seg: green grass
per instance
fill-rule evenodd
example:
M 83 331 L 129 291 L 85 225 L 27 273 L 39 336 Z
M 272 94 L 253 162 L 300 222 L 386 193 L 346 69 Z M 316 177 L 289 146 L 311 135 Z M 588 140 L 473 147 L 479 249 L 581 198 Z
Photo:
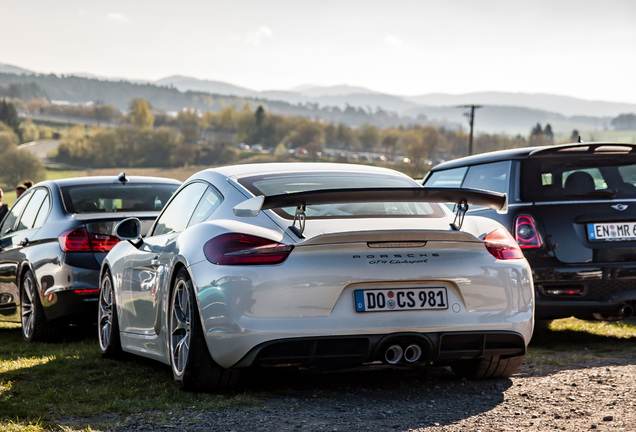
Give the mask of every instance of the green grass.
M 88 418 L 104 413 L 130 414 L 152 410 L 164 411 L 190 408 L 203 409 L 218 409 L 237 405 L 252 406 L 259 402 L 257 397 L 242 394 L 226 395 L 208 395 L 183 392 L 175 387 L 169 367 L 160 363 L 137 358 L 129 361 L 114 361 L 101 358 L 96 338 L 81 333 L 70 341 L 57 344 L 23 343 L 19 326 L 2 324 L 0 331 L 0 430 L 30 431 L 61 430 L 58 421 L 68 417 L 79 418 L 79 426 L 75 429 L 90 430 L 88 424 L 82 424 L 82 418 Z
M 572 318 L 558 320 L 552 321 L 548 328 L 554 332 L 566 332 L 564 331 L 584 333 L 601 336 L 622 339 L 636 338 L 636 320 L 632 319 L 610 322 L 586 321 Z
M 126 361 L 114 361 L 101 358 L 94 327 L 89 328 L 89 332 L 76 332 L 65 342 L 56 344 L 24 343 L 21 337 L 19 325 L 0 322 L 0 430 L 13 432 L 38 431 L 94 431 L 113 426 L 113 418 L 101 416 L 114 413 L 121 419 L 128 415 L 151 411 L 159 417 L 167 411 L 184 409 L 211 410 L 235 406 L 252 407 L 259 405 L 261 397 L 258 393 L 219 395 L 196 394 L 179 391 L 173 382 L 169 366 L 136 357 Z M 550 367 L 586 367 L 586 361 L 604 359 L 608 362 L 617 357 L 632 358 L 636 333 L 636 319 L 610 323 L 581 321 L 573 318 L 553 321 L 548 328 L 536 334 L 530 346 L 526 362 L 539 371 L 545 366 L 549 374 Z M 63 426 L 73 417 L 75 426 Z
M 546 328 L 535 330 L 526 358 L 526 363 L 540 369 L 544 366 L 573 367 L 584 367 L 591 362 L 600 361 L 610 365 L 615 358 L 625 358 L 630 359 L 634 357 L 634 348 L 636 340 L 636 319 L 632 318 L 620 321 L 610 322 L 586 321 L 572 318 L 551 321 Z
M 84 175 L 84 171 L 70 170 L 58 169 L 50 167 L 47 167 L 45 171 L 46 171 L 46 180 L 55 180 L 74 177 Z

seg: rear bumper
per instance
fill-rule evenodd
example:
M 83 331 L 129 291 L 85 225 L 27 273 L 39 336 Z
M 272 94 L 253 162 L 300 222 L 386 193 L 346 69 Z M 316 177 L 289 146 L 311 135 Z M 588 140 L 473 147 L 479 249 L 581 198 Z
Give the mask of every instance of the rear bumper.
M 81 267 L 64 264 L 57 268 L 53 274 L 40 275 L 39 284 L 42 290 L 41 301 L 44 311 L 47 320 L 63 319 L 67 321 L 77 323 L 83 322 L 95 323 L 97 319 L 97 304 L 99 284 L 99 267 Z
M 43 300 L 43 304 L 47 320 L 63 319 L 66 321 L 76 323 L 96 323 L 97 319 L 97 308 L 98 292 L 78 293 L 74 291 L 58 291 L 60 292 L 51 293 Z
M 608 263 L 599 265 L 561 267 L 544 269 L 540 268 L 533 268 L 533 277 L 536 295 L 536 306 L 535 315 L 536 319 L 555 319 L 573 316 L 589 317 L 593 314 L 599 314 L 611 317 L 621 318 L 620 311 L 626 305 L 636 306 L 636 263 Z
M 235 367 L 262 366 L 349 366 L 386 361 L 387 350 L 397 345 L 402 349 L 398 359 L 393 356 L 391 364 L 438 363 L 451 362 L 455 360 L 493 356 L 514 356 L 526 354 L 526 344 L 522 335 L 515 332 L 443 332 L 438 333 L 396 333 L 384 335 L 363 335 L 332 337 L 297 338 L 269 341 L 253 348 Z M 417 352 L 418 356 L 408 355 L 409 347 Z M 413 349 L 414 344 L 421 350 Z

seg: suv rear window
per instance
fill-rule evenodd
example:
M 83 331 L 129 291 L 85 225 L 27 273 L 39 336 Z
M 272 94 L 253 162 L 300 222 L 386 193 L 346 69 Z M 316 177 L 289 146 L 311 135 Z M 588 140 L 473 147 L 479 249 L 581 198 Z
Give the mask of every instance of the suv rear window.
M 160 211 L 178 187 L 176 184 L 128 184 L 124 185 L 120 184 L 98 184 L 69 186 L 61 188 L 64 204 L 69 213 L 112 213 L 117 212 Z
M 587 157 L 583 155 L 569 155 L 565 157 L 556 156 L 531 158 L 523 163 L 521 169 L 521 198 L 525 201 L 532 201 L 536 202 L 601 199 L 624 198 L 636 198 L 636 158 L 625 155 L 614 157 L 605 156 Z

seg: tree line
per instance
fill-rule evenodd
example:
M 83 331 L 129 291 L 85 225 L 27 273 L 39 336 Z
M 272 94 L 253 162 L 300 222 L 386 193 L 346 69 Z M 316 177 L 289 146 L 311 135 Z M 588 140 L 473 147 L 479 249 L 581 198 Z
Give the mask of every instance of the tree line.
M 44 173 L 38 160 L 16 161 L 16 144 L 54 136 L 61 138 L 55 160 L 75 166 L 100 168 L 121 167 L 172 167 L 190 165 L 214 166 L 248 161 L 281 161 L 294 159 L 347 161 L 350 154 L 374 154 L 376 158 L 360 158 L 357 162 L 391 165 L 415 177 L 421 177 L 437 162 L 467 155 L 468 137 L 467 132 L 430 125 L 404 125 L 383 128 L 369 123 L 356 127 L 313 119 L 269 113 L 262 104 L 254 108 L 248 103 L 240 109 L 226 107 L 217 112 L 209 111 L 183 110 L 174 115 L 158 110 L 144 99 L 138 98 L 129 101 L 127 114 L 120 113 L 115 107 L 107 105 L 75 106 L 60 106 L 48 103 L 46 99 L 38 98 L 27 102 L 22 106 L 32 112 L 49 113 L 57 112 L 70 117 L 97 120 L 107 124 L 116 115 L 118 127 L 92 126 L 69 127 L 56 131 L 28 120 L 19 122 L 14 104 L 2 99 L 0 105 L 0 149 L 4 156 L 0 165 L 0 181 L 5 185 L 11 185 L 26 178 L 40 179 Z M 535 145 L 554 144 L 554 136 L 551 126 L 537 123 L 530 131 L 528 137 L 482 134 L 474 138 L 474 147 L 480 152 Z M 240 149 L 238 143 L 268 149 L 267 154 L 248 153 Z
M 261 104 L 254 110 L 247 104 L 240 110 L 230 107 L 214 112 L 199 113 L 193 110 L 182 110 L 174 117 L 155 111 L 145 99 L 135 99 L 130 102 L 125 125 L 116 128 L 74 127 L 62 132 L 57 160 L 69 164 L 94 167 L 117 167 L 122 166 L 163 167 L 189 165 L 219 165 L 239 162 L 250 155 L 243 154 L 236 144 L 257 145 L 269 150 L 267 156 L 259 155 L 258 160 L 286 160 L 299 156 L 313 160 L 326 160 L 327 149 L 358 153 L 371 153 L 382 156 L 373 163 L 392 165 L 398 161 L 400 169 L 414 176 L 423 176 L 432 164 L 439 161 L 465 155 L 468 137 L 465 132 L 435 127 L 415 125 L 383 128 L 367 124 L 355 128 L 342 124 L 334 124 L 302 118 L 267 113 Z M 480 152 L 529 145 L 525 138 L 494 135 L 481 135 L 475 140 Z M 347 156 L 330 156 L 341 160 Z
M 45 176 L 44 168 L 41 162 L 32 153 L 25 151 L 18 151 L 18 145 L 22 142 L 29 141 L 38 129 L 32 122 L 20 122 L 15 108 L 13 104 L 3 99 L 0 99 L 0 156 L 0 184 L 3 189 L 11 188 L 12 190 L 18 184 L 28 179 L 35 181 L 43 180 Z M 47 133 L 43 131 L 43 136 Z

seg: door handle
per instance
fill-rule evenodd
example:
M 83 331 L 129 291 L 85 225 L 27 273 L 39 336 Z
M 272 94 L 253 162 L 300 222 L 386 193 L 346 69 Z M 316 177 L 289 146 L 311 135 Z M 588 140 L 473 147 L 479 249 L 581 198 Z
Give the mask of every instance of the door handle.
M 28 245 L 29 241 L 28 238 L 25 238 L 20 242 L 19 243 L 20 246 L 24 246 Z

